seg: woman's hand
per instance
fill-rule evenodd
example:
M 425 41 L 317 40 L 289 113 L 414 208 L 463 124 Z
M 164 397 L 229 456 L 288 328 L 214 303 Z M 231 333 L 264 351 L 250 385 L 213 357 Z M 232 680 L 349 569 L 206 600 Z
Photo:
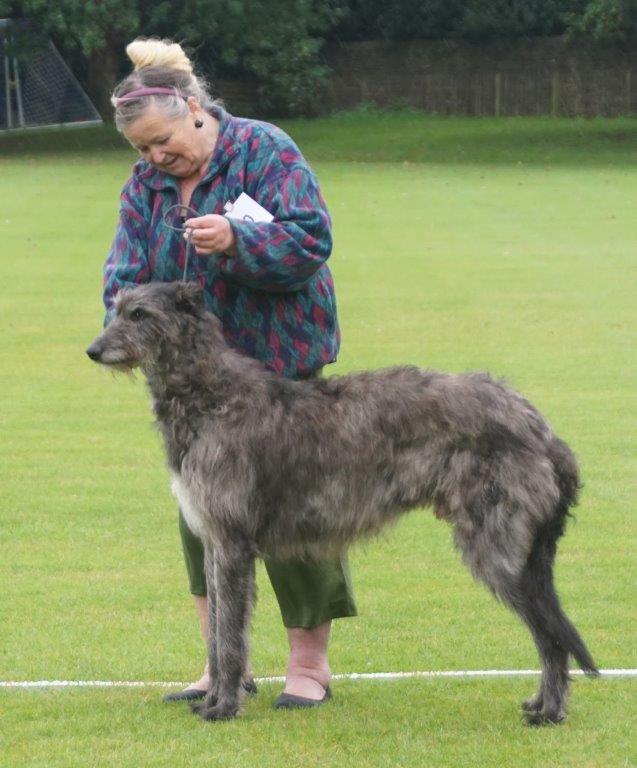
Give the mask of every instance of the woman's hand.
M 221 215 L 210 214 L 189 219 L 184 222 L 184 227 L 191 232 L 184 233 L 184 237 L 192 241 L 198 255 L 208 255 L 221 252 L 232 254 L 236 241 L 234 233 L 228 219 Z

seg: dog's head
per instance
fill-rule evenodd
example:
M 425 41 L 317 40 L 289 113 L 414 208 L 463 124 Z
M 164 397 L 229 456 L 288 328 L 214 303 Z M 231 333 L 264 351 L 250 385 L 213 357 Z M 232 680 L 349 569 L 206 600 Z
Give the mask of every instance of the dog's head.
M 155 282 L 120 291 L 115 302 L 116 314 L 106 328 L 86 350 L 88 356 L 94 361 L 114 369 L 128 372 L 139 365 L 144 369 L 151 368 L 165 350 L 183 345 L 187 337 L 193 335 L 186 332 L 206 316 L 203 291 L 199 284 L 178 282 L 168 283 Z

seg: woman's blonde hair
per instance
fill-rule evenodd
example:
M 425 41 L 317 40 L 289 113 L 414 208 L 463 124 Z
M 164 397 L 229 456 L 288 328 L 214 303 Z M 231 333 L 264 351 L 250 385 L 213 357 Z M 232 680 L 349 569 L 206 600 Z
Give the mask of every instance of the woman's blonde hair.
M 129 44 L 126 48 L 127 55 L 133 64 L 136 71 L 149 66 L 165 66 L 192 74 L 193 70 L 190 60 L 180 45 L 169 40 L 148 39 L 138 38 Z
M 159 105 L 168 119 L 174 119 L 185 116 L 188 111 L 185 99 L 194 96 L 205 110 L 215 103 L 209 92 L 209 87 L 205 81 L 194 74 L 192 64 L 181 45 L 170 40 L 162 40 L 151 38 L 138 38 L 127 45 L 126 52 L 135 69 L 117 85 L 110 100 L 115 108 L 115 121 L 117 128 L 121 131 L 140 117 L 152 103 Z M 127 94 L 146 88 L 165 88 L 173 91 L 172 93 L 146 94 L 124 99 Z

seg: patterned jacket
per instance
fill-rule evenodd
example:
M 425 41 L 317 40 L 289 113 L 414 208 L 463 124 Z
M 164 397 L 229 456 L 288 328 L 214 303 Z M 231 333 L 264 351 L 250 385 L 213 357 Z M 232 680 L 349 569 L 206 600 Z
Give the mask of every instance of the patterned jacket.
M 192 248 L 188 269 L 188 279 L 197 279 L 203 287 L 207 308 L 221 319 L 228 344 L 266 364 L 269 368 L 289 377 L 308 375 L 336 359 L 340 341 L 332 276 L 326 263 L 332 249 L 331 222 L 315 176 L 293 141 L 282 131 L 269 123 L 233 117 L 217 106 L 211 111 L 220 122 L 219 136 L 208 170 L 192 194 L 190 205 L 202 215 L 210 213 L 224 214 L 224 204 L 245 192 L 275 216 L 271 223 L 230 220 L 236 239 L 237 255 L 218 254 L 198 257 Z M 104 268 L 104 302 L 107 310 L 106 323 L 112 318 L 114 298 L 120 288 L 150 281 L 172 281 L 182 279 L 186 254 L 184 237 L 163 224 L 165 210 L 180 201 L 177 180 L 140 159 L 122 192 L 118 227 Z M 182 224 L 172 216 L 172 224 Z

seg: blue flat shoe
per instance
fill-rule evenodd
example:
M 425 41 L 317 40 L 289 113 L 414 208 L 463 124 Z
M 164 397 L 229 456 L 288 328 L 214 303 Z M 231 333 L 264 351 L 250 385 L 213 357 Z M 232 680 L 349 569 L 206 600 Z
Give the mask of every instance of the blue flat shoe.
M 168 694 L 161 699 L 166 703 L 170 703 L 180 701 L 194 701 L 203 699 L 206 696 L 207 690 L 192 688 L 188 688 L 181 691 Z
M 283 693 L 279 695 L 274 704 L 274 709 L 294 709 L 311 708 L 319 706 L 331 699 L 332 695 L 330 687 L 328 685 L 325 689 L 325 693 L 322 699 L 311 699 L 304 697 L 287 693 Z
M 207 695 L 207 690 L 195 688 L 186 688 L 184 690 L 166 695 L 163 699 L 163 702 L 168 703 L 179 701 L 193 701 L 202 700 Z M 258 690 L 254 679 L 244 681 L 243 685 L 244 691 L 249 695 L 255 695 Z

